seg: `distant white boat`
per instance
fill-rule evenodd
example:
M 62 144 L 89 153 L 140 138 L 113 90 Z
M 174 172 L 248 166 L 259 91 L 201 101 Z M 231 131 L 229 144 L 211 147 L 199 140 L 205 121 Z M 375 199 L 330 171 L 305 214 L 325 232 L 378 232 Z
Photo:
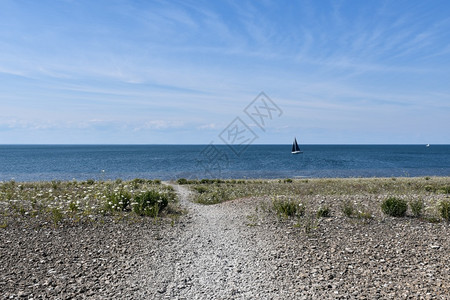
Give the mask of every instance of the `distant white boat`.
M 430 147 L 430 144 L 426 144 L 426 147 Z
M 292 149 L 291 153 L 294 154 L 302 153 L 302 152 L 299 147 L 297 141 L 295 137 L 292 147 Z

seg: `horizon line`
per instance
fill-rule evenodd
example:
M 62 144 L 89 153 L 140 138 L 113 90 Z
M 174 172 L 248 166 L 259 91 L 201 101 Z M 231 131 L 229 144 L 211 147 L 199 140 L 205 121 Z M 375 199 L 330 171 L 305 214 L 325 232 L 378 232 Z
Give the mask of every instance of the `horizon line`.
M 0 146 L 204 146 L 212 144 L 219 146 L 245 147 L 252 146 L 262 146 L 291 145 L 291 143 L 283 144 L 266 144 L 268 143 L 261 144 L 239 145 L 230 145 L 223 143 L 218 144 L 212 143 L 178 144 L 157 143 L 153 144 L 137 143 L 119 143 L 115 144 L 107 143 L 98 143 L 100 144 L 92 143 L 78 143 L 74 144 L 66 143 L 31 143 L 27 144 L 23 143 L 0 143 Z M 328 143 L 330 144 L 322 143 L 301 143 L 300 145 L 339 145 L 431 145 L 450 145 L 450 144 L 438 143 L 400 143 L 396 144 L 392 143 Z

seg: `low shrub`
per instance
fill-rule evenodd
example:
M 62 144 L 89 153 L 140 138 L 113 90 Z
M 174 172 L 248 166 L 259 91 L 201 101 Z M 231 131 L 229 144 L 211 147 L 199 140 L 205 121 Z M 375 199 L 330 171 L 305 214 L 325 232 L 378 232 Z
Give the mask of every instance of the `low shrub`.
M 445 194 L 450 194 L 450 185 L 446 185 L 448 186 L 443 186 L 439 188 L 439 192 Z
M 59 180 L 53 180 L 52 182 L 51 180 L 52 189 L 56 190 L 59 189 L 60 185 L 61 185 L 61 181 Z M 23 186 L 21 184 L 20 186 L 21 190 L 23 190 Z
M 214 183 L 214 180 L 212 179 L 201 179 L 200 182 L 202 184 L 209 184 Z
M 278 215 L 282 215 L 286 217 L 297 216 L 295 215 L 300 216 L 304 215 L 305 211 L 305 208 L 303 204 L 297 201 L 291 200 L 274 200 L 273 203 L 273 207 L 275 211 L 276 211 Z
M 419 217 L 422 215 L 422 211 L 424 207 L 424 201 L 421 199 L 417 199 L 419 200 L 414 200 L 409 203 L 410 208 L 412 212 L 415 217 Z
M 426 191 L 431 192 L 435 192 L 436 190 L 436 188 L 431 185 L 427 185 L 424 187 Z
M 331 213 L 331 211 L 329 207 L 327 206 L 323 206 L 322 208 L 321 206 L 317 212 L 317 217 L 329 217 Z
M 130 193 L 125 190 L 121 189 L 120 190 L 112 192 L 106 194 L 106 209 L 111 211 L 126 211 L 130 210 L 131 197 L 132 197 Z
M 210 205 L 224 202 L 230 200 L 230 194 L 224 189 L 215 189 L 213 187 L 210 191 L 208 188 L 205 192 L 201 193 L 199 197 L 197 197 L 196 202 L 201 204 Z
M 177 183 L 181 185 L 188 184 L 188 180 L 184 178 L 179 178 L 177 181 Z
M 284 183 L 292 183 L 293 181 L 293 180 L 289 178 L 285 178 L 287 179 L 284 179 Z
M 383 212 L 388 215 L 395 217 L 401 217 L 405 216 L 407 209 L 408 206 L 406 201 L 402 199 L 394 197 L 390 197 L 386 199 L 382 203 L 381 207 Z
M 440 213 L 442 218 L 447 221 L 450 221 L 450 200 L 443 200 L 440 202 L 439 209 Z
M 158 192 L 153 190 L 144 193 L 136 196 L 134 200 L 133 206 L 133 210 L 136 214 L 141 215 L 145 215 L 155 217 L 158 215 L 161 210 L 165 208 L 168 204 L 169 199 L 168 199 L 167 195 Z
M 69 204 L 69 210 L 74 213 L 78 211 L 79 209 L 78 203 L 74 201 L 71 201 Z
M 192 189 L 196 190 L 198 193 L 202 194 L 208 191 L 208 189 L 206 187 L 202 186 L 197 186 Z
M 372 213 L 370 211 L 366 210 L 360 210 L 359 212 L 358 210 L 356 217 L 357 215 L 357 218 L 361 220 L 361 219 L 364 220 L 369 220 L 373 219 Z
M 344 202 L 343 202 L 341 206 L 341 210 L 344 215 L 348 217 L 352 217 L 353 216 L 355 212 L 355 208 L 352 202 L 353 201 L 348 200 Z
M 57 208 L 52 208 L 51 210 L 52 220 L 55 226 L 63 220 L 64 216 L 64 214 Z
M 140 178 L 136 178 L 131 181 L 131 182 L 136 185 L 148 183 L 150 183 L 151 185 L 152 181 L 150 180 L 148 180 Z

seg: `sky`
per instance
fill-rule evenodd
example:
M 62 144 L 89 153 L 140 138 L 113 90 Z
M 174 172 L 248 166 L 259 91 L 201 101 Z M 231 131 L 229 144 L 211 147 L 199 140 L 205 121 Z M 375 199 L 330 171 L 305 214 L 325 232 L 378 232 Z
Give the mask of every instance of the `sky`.
M 252 144 L 290 144 L 295 137 L 303 144 L 450 144 L 450 1 L 293 1 L 189 1 L 41 0 L 0 0 L 0 144 L 226 144 L 228 130 L 236 125 L 236 120 L 253 134 Z M 258 106 L 263 113 L 262 102 L 278 108 L 260 118 L 247 112 Z

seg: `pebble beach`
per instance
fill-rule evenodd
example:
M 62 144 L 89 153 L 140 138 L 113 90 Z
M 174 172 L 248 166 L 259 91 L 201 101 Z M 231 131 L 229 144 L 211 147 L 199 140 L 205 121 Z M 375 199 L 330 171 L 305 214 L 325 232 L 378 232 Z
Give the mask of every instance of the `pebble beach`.
M 205 205 L 193 202 L 194 194 L 188 187 L 171 183 L 178 196 L 180 207 L 186 212 L 174 221 L 163 217 L 157 220 L 151 218 L 138 221 L 105 220 L 101 223 L 82 223 L 75 226 L 66 225 L 33 227 L 23 222 L 11 223 L 0 229 L 0 281 L 1 299 L 237 299 L 450 299 L 450 224 L 444 221 L 436 222 L 414 217 L 394 218 L 375 213 L 369 218 L 348 218 L 339 213 L 337 201 L 344 201 L 346 196 L 312 196 L 310 201 L 331 206 L 331 215 L 325 218 L 282 218 L 270 212 L 271 197 L 247 197 L 212 205 Z M 373 212 L 380 210 L 378 196 L 371 196 L 362 204 Z

